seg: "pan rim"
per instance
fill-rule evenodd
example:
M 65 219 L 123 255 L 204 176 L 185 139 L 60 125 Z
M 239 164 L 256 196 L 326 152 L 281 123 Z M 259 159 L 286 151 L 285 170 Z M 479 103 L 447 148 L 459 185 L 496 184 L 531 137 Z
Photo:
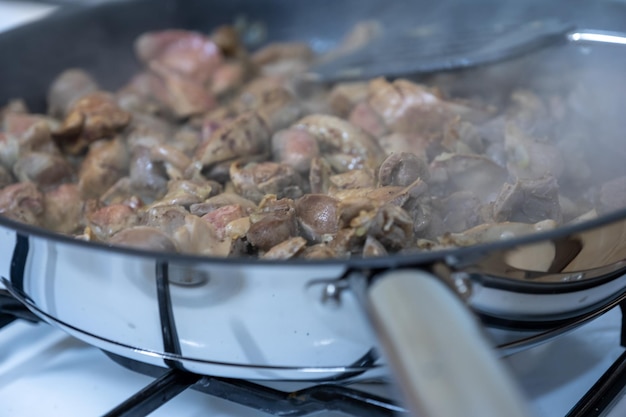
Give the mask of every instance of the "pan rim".
M 38 226 L 22 223 L 0 215 L 0 225 L 19 234 L 47 239 L 60 243 L 80 246 L 84 248 L 159 260 L 189 263 L 206 263 L 222 265 L 263 266 L 275 267 L 280 265 L 299 266 L 345 266 L 352 269 L 369 270 L 425 266 L 440 260 L 453 265 L 457 259 L 467 256 L 539 243 L 545 241 L 568 237 L 577 233 L 588 231 L 622 221 L 626 221 L 626 207 L 613 212 L 588 220 L 561 226 L 551 230 L 535 232 L 527 235 L 463 247 L 449 248 L 437 250 L 406 253 L 397 253 L 385 256 L 368 258 L 299 259 L 271 260 L 250 257 L 219 257 L 180 253 L 156 251 L 83 240 L 51 231 Z

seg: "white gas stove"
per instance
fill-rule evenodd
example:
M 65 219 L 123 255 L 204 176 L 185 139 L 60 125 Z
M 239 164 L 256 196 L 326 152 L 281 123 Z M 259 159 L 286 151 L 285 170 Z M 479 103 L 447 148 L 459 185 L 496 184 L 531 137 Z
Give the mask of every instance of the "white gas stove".
M 105 414 L 152 382 L 154 378 L 130 371 L 113 362 L 101 351 L 71 337 L 47 324 L 34 324 L 18 319 L 0 329 L 0 415 L 13 417 L 50 416 L 93 416 Z M 601 317 L 568 334 L 550 342 L 504 359 L 516 376 L 538 417 L 557 417 L 565 415 L 624 351 L 620 346 L 621 312 L 616 308 Z M 268 414 L 193 390 L 188 389 L 153 412 L 151 416 L 267 416 Z M 0 1 L 0 31 L 7 30 L 15 26 L 44 16 L 53 10 L 55 6 L 32 3 Z M 603 413 L 588 414 L 614 417 L 626 415 L 626 400 L 621 393 L 615 404 Z M 315 415 L 345 415 L 331 412 L 322 412 Z M 4 317 L 0 307 L 0 324 Z

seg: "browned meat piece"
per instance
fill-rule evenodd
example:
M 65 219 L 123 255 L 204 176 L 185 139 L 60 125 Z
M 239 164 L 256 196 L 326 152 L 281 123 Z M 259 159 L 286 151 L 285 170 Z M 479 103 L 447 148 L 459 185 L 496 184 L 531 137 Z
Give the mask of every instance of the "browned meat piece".
M 386 155 L 390 155 L 394 153 L 398 153 L 405 152 L 412 153 L 426 160 L 431 160 L 430 155 L 433 153 L 439 154 L 441 152 L 434 151 L 431 149 L 437 147 L 433 143 L 421 136 L 412 134 L 410 135 L 398 133 L 391 133 L 391 134 L 383 136 L 378 139 L 379 144 L 383 149 Z
M 341 202 L 342 213 L 341 215 L 343 220 L 347 221 L 358 215 L 362 212 L 372 212 L 384 205 L 394 205 L 400 207 L 408 213 L 413 218 L 413 231 L 416 233 L 422 233 L 429 227 L 432 215 L 432 210 L 430 206 L 430 197 L 427 192 L 429 187 L 422 180 L 418 179 L 407 187 L 389 186 L 374 188 L 350 189 L 340 190 L 332 194 L 336 198 Z
M 42 152 L 29 152 L 20 156 L 13 168 L 13 172 L 15 176 L 19 181 L 24 182 L 30 181 L 36 184 L 44 191 L 62 183 L 71 181 L 74 173 L 72 168 L 68 162 L 61 156 Z
M 377 240 L 373 237 L 368 235 L 366 238 L 362 253 L 363 257 L 370 257 L 387 256 L 388 253 L 384 246 Z
M 33 225 L 40 225 L 45 207 L 44 196 L 38 189 L 35 184 L 28 182 L 11 184 L 0 191 L 0 215 L 16 221 Z
M 213 134 L 216 131 L 220 128 L 229 124 L 235 119 L 237 115 L 233 109 L 229 106 L 224 105 L 216 108 L 204 114 L 201 120 L 198 122 L 201 129 L 201 137 L 200 139 L 205 141 L 209 139 Z
M 174 178 L 170 170 L 177 170 L 181 175 L 191 163 L 191 159 L 186 155 L 172 145 L 164 144 L 151 147 L 151 152 L 152 158 L 156 161 L 162 162 L 166 164 L 166 169 L 170 178 Z
M 40 123 L 45 122 L 51 126 L 55 123 L 43 116 L 26 113 L 16 112 L 6 112 L 3 117 L 2 124 L 2 129 L 5 134 L 19 138 L 20 138 L 30 129 L 35 125 Z
M 203 202 L 190 205 L 190 213 L 201 217 L 210 212 L 225 206 L 238 205 L 248 214 L 257 208 L 255 203 L 237 194 L 229 192 L 225 192 L 209 198 Z
M 222 57 L 220 49 L 212 40 L 200 33 L 180 30 L 168 30 L 166 31 L 145 33 L 138 38 L 135 45 L 136 52 L 139 58 L 150 66 L 157 65 L 178 74 L 187 79 L 192 80 L 200 84 L 206 83 L 211 77 L 214 71 L 222 61 Z
M 406 187 L 386 186 L 385 187 L 357 188 L 338 190 L 333 190 L 332 196 L 345 204 L 354 200 L 358 201 L 357 205 L 365 201 L 369 201 L 375 206 L 387 203 L 392 203 L 398 205 L 404 204 L 410 197 Z M 428 189 L 427 188 L 424 183 L 424 189 Z
M 177 252 L 177 247 L 173 240 L 163 232 L 155 228 L 144 226 L 136 226 L 122 230 L 111 237 L 108 241 L 111 245 L 116 245 L 130 247 L 138 249 L 148 250 L 162 252 Z
M 349 83 L 340 83 L 334 86 L 331 91 L 328 98 L 331 108 L 336 115 L 343 118 L 347 118 L 357 104 L 367 99 L 369 92 L 368 84 L 365 82 L 353 82 Z
M 244 253 L 249 253 L 249 246 L 245 240 L 245 237 L 249 229 L 251 224 L 250 217 L 241 217 L 243 218 L 236 219 L 232 221 L 225 226 L 225 235 L 234 241 L 236 246 L 239 246 L 238 250 Z
M 80 69 L 70 69 L 61 73 L 53 82 L 49 90 L 47 99 L 48 103 L 48 110 L 51 115 L 58 118 L 63 118 L 69 111 L 75 101 L 100 89 L 97 83 L 88 73 Z
M 302 129 L 310 133 L 317 139 L 320 150 L 325 153 L 334 154 L 342 154 L 348 157 L 345 162 L 344 170 L 357 169 L 364 168 L 377 169 L 384 156 L 384 152 L 375 139 L 368 134 L 344 120 L 334 116 L 326 115 L 316 114 L 304 117 L 294 124 L 295 128 Z
M 50 123 L 42 120 L 34 125 L 25 132 L 19 140 L 20 144 L 20 155 L 29 151 L 36 151 L 61 156 L 61 151 L 53 140 Z
M 442 154 L 433 161 L 430 166 L 430 175 L 429 186 L 443 195 L 449 194 L 457 191 L 468 190 L 474 192 L 479 199 L 484 202 L 493 201 L 507 178 L 507 171 L 485 157 L 479 155 L 461 154 Z
M 151 72 L 144 72 L 137 75 L 118 94 L 120 105 L 131 111 L 149 114 L 161 113 L 177 119 L 182 119 L 207 112 L 215 107 L 215 100 L 206 87 L 191 79 L 155 63 Z
M 547 175 L 551 175 L 558 178 L 563 174 L 565 167 L 565 163 L 563 159 L 562 151 L 552 144 L 540 142 L 529 137 L 518 127 L 512 123 L 506 125 L 505 138 L 505 145 L 508 158 L 508 162 L 507 166 L 509 170 L 515 177 L 536 179 Z
M 327 193 L 330 186 L 330 177 L 332 173 L 332 169 L 329 163 L 324 158 L 316 157 L 311 160 L 311 164 L 309 174 L 309 181 L 311 193 L 318 194 Z
M 237 57 L 246 54 L 245 48 L 241 41 L 238 31 L 233 26 L 223 25 L 214 29 L 211 34 L 211 39 L 219 48 L 222 54 L 227 57 Z
M 319 155 L 319 148 L 315 137 L 303 130 L 297 129 L 287 129 L 276 132 L 271 138 L 272 148 L 272 153 L 274 161 L 291 166 L 297 171 L 302 174 L 306 174 L 310 169 L 312 159 Z
M 184 76 L 167 70 L 161 69 L 158 73 L 160 76 L 166 92 L 166 98 L 164 102 L 176 118 L 185 118 L 193 115 L 202 114 L 214 108 L 216 104 L 215 100 L 208 90 L 196 82 Z
M 363 246 L 366 238 L 359 233 L 353 228 L 345 227 L 337 232 L 329 243 L 331 247 L 339 257 L 345 257 L 358 256 L 362 254 Z M 348 220 L 356 216 L 357 212 L 354 216 L 350 216 Z M 342 220 L 347 219 L 342 215 Z M 369 206 L 369 210 L 373 209 Z
M 261 259 L 272 260 L 279 260 L 290 259 L 298 256 L 299 253 L 306 247 L 307 243 L 305 239 L 301 237 L 295 237 L 286 240 L 274 246 L 261 256 Z
M 188 127 L 183 127 L 177 131 L 173 136 L 172 140 L 167 143 L 169 145 L 183 153 L 188 157 L 192 157 L 195 151 L 199 145 L 201 136 L 200 132 Z
M 159 114 L 167 114 L 171 111 L 169 103 L 169 95 L 165 83 L 159 75 L 149 71 L 143 71 L 132 77 L 129 81 L 117 94 L 118 105 L 125 110 L 134 113 L 138 113 L 154 115 Z
M 255 247 L 263 251 L 267 251 L 278 244 L 291 238 L 297 236 L 297 224 L 294 208 L 284 211 L 277 210 L 262 216 L 259 220 L 252 223 L 247 233 L 247 240 Z
M 147 201 L 151 201 L 164 195 L 167 188 L 167 184 L 169 179 L 163 162 L 153 160 L 152 151 L 148 148 L 141 146 L 136 146 L 130 159 L 129 174 L 132 188 Z
M 339 231 L 341 224 L 341 217 L 340 204 L 339 200 L 329 196 L 321 194 L 307 194 L 295 201 L 296 213 L 302 236 L 311 241 L 316 242 L 320 242 L 325 234 L 335 234 Z
M 128 145 L 131 149 L 136 145 L 152 146 L 152 145 L 171 142 L 173 137 L 178 133 L 178 126 L 164 118 L 151 114 L 134 112 L 133 117 L 130 124 L 126 130 L 126 138 Z
M 300 257 L 306 259 L 312 260 L 319 259 L 334 259 L 338 258 L 338 255 L 333 248 L 324 243 L 310 246 L 306 248 L 301 252 Z
M 356 229 L 363 236 L 367 235 L 376 238 L 384 247 L 394 251 L 415 245 L 415 238 L 413 228 L 413 220 L 405 210 L 393 204 L 385 204 L 370 212 L 363 212 L 350 222 L 350 226 Z
M 480 129 L 470 122 L 460 120 L 460 118 L 454 118 L 445 125 L 444 129 L 443 138 L 441 144 L 445 149 L 446 151 L 454 153 L 476 153 L 480 154 L 484 153 L 486 145 L 485 141 L 482 136 Z
M 12 169 L 19 156 L 34 151 L 53 154 L 60 154 L 59 150 L 53 142 L 50 132 L 50 127 L 53 123 L 42 117 L 32 117 L 17 113 L 11 113 L 6 115 L 5 121 L 8 126 L 4 133 L 0 131 L 0 164 L 9 170 Z
M 235 103 L 235 107 L 238 112 L 243 112 L 251 110 L 255 110 L 273 132 L 287 127 L 301 116 L 302 111 L 300 103 L 286 87 L 274 79 L 264 78 L 259 78 L 245 86 Z
M 5 133 L 0 132 L 0 165 L 4 168 L 11 170 L 13 166 L 17 160 L 19 154 L 20 148 L 18 139 L 16 137 L 4 134 Z
M 208 138 L 198 149 L 195 158 L 202 163 L 203 167 L 209 167 L 217 163 L 236 159 L 242 157 L 263 154 L 269 150 L 270 140 L 270 132 L 267 126 L 257 113 L 253 112 L 249 112 L 243 114 L 235 119 L 214 131 Z
M 562 215 L 559 200 L 559 188 L 556 180 L 553 176 L 543 177 L 544 178 L 526 180 L 522 179 L 518 180 L 513 184 L 508 183 L 504 185 L 493 205 L 493 215 L 495 220 L 499 222 L 505 221 L 529 223 L 535 223 L 549 218 L 558 224 L 562 221 Z
M 103 207 L 90 212 L 86 213 L 86 217 L 87 223 L 96 237 L 100 240 L 105 241 L 118 232 L 136 225 L 139 223 L 139 218 L 134 209 L 124 204 L 114 204 L 112 205 Z
M 273 77 L 256 77 L 246 84 L 234 102 L 234 107 L 237 112 L 242 112 L 255 109 L 262 105 L 266 100 L 265 96 L 273 91 L 285 89 L 285 87 L 280 79 Z
M 429 178 L 428 164 L 421 158 L 411 153 L 403 152 L 392 154 L 384 160 L 379 169 L 378 174 L 378 181 L 381 186 L 391 185 L 398 186 L 407 186 L 411 184 L 419 178 L 426 182 Z
M 235 251 L 239 249 L 230 237 L 226 237 L 221 240 L 217 235 L 217 233 L 212 224 L 194 215 L 189 215 L 185 217 L 185 224 L 177 229 L 174 233 L 173 237 L 180 252 L 200 255 L 224 257 L 231 255 L 238 255 Z
M 212 94 L 219 96 L 234 92 L 243 85 L 247 77 L 249 71 L 246 65 L 240 62 L 226 62 L 219 66 L 215 71 L 212 78 L 210 90 Z
M 143 201 L 136 195 L 129 177 L 126 176 L 121 178 L 117 181 L 99 197 L 99 201 L 105 205 L 118 204 L 125 204 L 130 205 L 130 199 L 137 199 L 137 208 L 143 206 Z
M 188 208 L 190 205 L 200 203 L 208 198 L 221 192 L 222 190 L 220 185 L 214 182 L 202 182 L 186 180 L 172 180 L 167 185 L 167 193 L 157 201 L 153 203 L 150 207 L 176 205 Z
M 77 232 L 82 225 L 82 218 L 84 201 L 82 199 L 80 191 L 76 184 L 64 184 L 47 192 L 44 194 L 45 210 L 43 221 L 43 226 L 49 229 L 62 233 L 69 234 Z
M 243 197 L 255 202 L 259 202 L 267 194 L 273 194 L 280 198 L 286 197 L 293 198 L 297 198 L 301 196 L 303 192 L 302 190 L 303 182 L 301 177 L 291 166 L 272 162 L 264 162 L 260 163 L 251 163 L 243 166 L 239 163 L 232 163 L 230 170 L 230 178 L 235 188 Z
M 598 192 L 596 208 L 599 214 L 604 214 L 621 209 L 626 208 L 626 177 L 619 177 L 602 184 Z
M 370 82 L 370 96 L 368 102 L 371 107 L 385 122 L 387 126 L 395 132 L 404 133 L 418 133 L 427 137 L 439 135 L 446 121 L 450 120 L 454 115 L 436 92 L 424 86 L 412 83 L 406 80 L 397 80 L 391 83 L 383 79 L 376 79 Z
M 416 181 L 396 193 L 390 203 L 397 205 L 402 208 L 410 215 L 413 220 L 413 230 L 417 236 L 427 233 L 432 229 L 433 209 L 431 205 L 431 198 L 429 192 L 428 186 L 425 182 L 418 178 Z
M 98 198 L 120 179 L 124 176 L 128 167 L 128 161 L 129 159 L 127 151 L 120 139 L 115 139 L 111 141 L 99 141 L 95 142 L 90 146 L 87 154 L 80 167 L 78 177 L 78 185 L 84 198 Z
M 164 206 L 150 207 L 142 216 L 142 224 L 158 229 L 164 232 L 169 236 L 173 235 L 174 231 L 185 224 L 185 217 L 189 214 L 183 207 L 175 205 L 168 206 Z
M 479 199 L 470 191 L 458 191 L 441 200 L 442 232 L 458 233 L 476 226 L 484 222 L 481 213 L 481 209 L 482 205 Z
M 242 217 L 246 217 L 246 213 L 242 207 L 236 203 L 232 205 L 226 205 L 209 212 L 202 216 L 202 219 L 211 224 L 215 230 L 216 235 L 219 239 L 223 239 L 226 235 L 226 227 L 229 223 Z
M 364 131 L 377 138 L 389 134 L 389 130 L 383 119 L 366 100 L 355 105 L 349 114 L 348 121 L 355 126 L 359 127 Z
M 54 134 L 55 138 L 65 152 L 72 154 L 79 154 L 85 151 L 89 144 L 99 139 L 109 139 L 128 125 L 131 120 L 131 115 L 119 107 L 116 103 L 113 96 L 104 92 L 94 92 L 82 97 L 73 104 L 61 127 Z
M 257 113 L 265 122 L 272 132 L 286 128 L 298 119 L 302 114 L 302 110 L 298 101 L 285 87 L 268 91 L 262 96 L 262 100 L 256 109 Z
M 3 188 L 15 182 L 13 177 L 11 173 L 1 165 L 0 166 L 0 188 Z
M 353 170 L 344 173 L 333 175 L 329 177 L 329 193 L 332 194 L 340 190 L 347 189 L 370 188 L 375 186 L 375 177 L 372 171 L 368 169 L 359 169 Z

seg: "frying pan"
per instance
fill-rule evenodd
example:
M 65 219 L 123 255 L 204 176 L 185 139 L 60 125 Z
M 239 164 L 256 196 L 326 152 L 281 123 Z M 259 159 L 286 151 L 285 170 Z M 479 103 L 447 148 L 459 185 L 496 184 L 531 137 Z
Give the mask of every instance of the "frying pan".
M 411 409 L 433 416 L 527 416 L 523 400 L 492 352 L 492 345 L 477 318 L 490 328 L 543 330 L 614 303 L 626 290 L 626 209 L 591 220 L 542 233 L 464 248 L 366 259 L 311 261 L 261 261 L 245 259 L 222 259 L 148 252 L 79 241 L 0 218 L 0 277 L 9 291 L 42 318 L 105 351 L 160 366 L 185 369 L 191 372 L 255 380 L 330 381 L 388 376 L 387 360 Z M 334 45 L 354 23 L 372 16 L 388 17 L 418 3 L 350 0 L 296 2 L 285 0 L 210 2 L 140 0 L 79 8 L 69 8 L 46 19 L 0 36 L 0 102 L 16 96 L 25 98 L 33 110 L 44 110 L 44 93 L 55 75 L 69 67 L 83 67 L 108 88 L 119 87 L 137 67 L 131 49 L 134 38 L 145 31 L 178 27 L 206 31 L 218 25 L 243 19 L 264 34 L 265 40 L 304 40 L 320 51 Z M 472 12 L 483 17 L 495 8 L 472 2 Z M 546 12 L 536 3 L 532 13 Z

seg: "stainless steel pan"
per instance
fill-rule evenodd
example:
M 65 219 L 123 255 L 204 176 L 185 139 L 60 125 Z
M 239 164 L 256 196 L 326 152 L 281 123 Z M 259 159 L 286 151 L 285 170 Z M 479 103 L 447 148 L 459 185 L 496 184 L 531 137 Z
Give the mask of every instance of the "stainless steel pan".
M 38 315 L 83 340 L 113 353 L 160 366 L 177 367 L 198 373 L 259 380 L 329 380 L 379 377 L 389 374 L 385 360 L 378 357 L 381 346 L 413 409 L 435 416 L 528 415 L 521 397 L 494 356 L 491 343 L 476 317 L 492 327 L 539 330 L 565 322 L 613 302 L 626 291 L 626 209 L 593 220 L 534 235 L 460 249 L 371 259 L 265 262 L 236 259 L 216 259 L 115 248 L 74 240 L 0 218 L 0 275 L 5 286 Z M 212 26 L 244 18 L 265 28 L 268 40 L 300 38 L 322 49 L 333 44 L 355 22 L 387 8 L 385 1 L 297 2 L 283 1 L 179 2 L 163 0 L 123 2 L 69 10 L 0 37 L 0 56 L 6 57 L 0 65 L 0 98 L 25 97 L 34 108 L 42 108 L 46 87 L 59 70 L 78 65 L 92 72 L 105 86 L 116 87 L 135 69 L 130 44 L 139 33 L 160 28 L 182 27 L 208 31 Z M 409 7 L 399 2 L 394 7 Z

